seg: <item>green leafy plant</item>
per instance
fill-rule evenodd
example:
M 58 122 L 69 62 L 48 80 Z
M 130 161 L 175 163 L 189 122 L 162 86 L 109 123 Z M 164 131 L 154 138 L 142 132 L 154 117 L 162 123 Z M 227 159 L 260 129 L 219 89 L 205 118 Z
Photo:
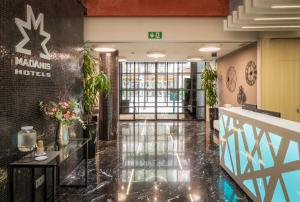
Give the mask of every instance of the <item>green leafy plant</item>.
M 214 107 L 217 103 L 217 91 L 216 86 L 217 74 L 216 70 L 212 69 L 212 68 L 209 63 L 206 63 L 205 68 L 201 75 L 201 87 L 205 90 L 206 96 L 206 102 L 209 107 Z
M 91 117 L 93 108 L 98 100 L 99 97 L 99 93 L 106 93 L 110 92 L 111 85 L 107 75 L 103 72 L 97 72 L 95 67 L 96 67 L 95 59 L 94 59 L 92 50 L 89 46 L 85 46 L 83 52 L 83 68 L 82 66 L 84 77 L 84 87 L 83 104 L 83 108 L 86 116 L 86 120 L 88 123 Z

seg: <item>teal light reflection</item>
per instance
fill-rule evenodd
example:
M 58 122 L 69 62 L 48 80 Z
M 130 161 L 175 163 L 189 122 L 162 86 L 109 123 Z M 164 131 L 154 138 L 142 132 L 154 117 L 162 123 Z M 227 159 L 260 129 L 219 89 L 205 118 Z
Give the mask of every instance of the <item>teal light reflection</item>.
M 224 201 L 231 202 L 235 202 L 239 201 L 236 199 L 238 198 L 237 195 L 232 187 L 225 178 L 221 177 L 219 177 L 218 180 L 218 190 L 221 195 L 224 196 Z

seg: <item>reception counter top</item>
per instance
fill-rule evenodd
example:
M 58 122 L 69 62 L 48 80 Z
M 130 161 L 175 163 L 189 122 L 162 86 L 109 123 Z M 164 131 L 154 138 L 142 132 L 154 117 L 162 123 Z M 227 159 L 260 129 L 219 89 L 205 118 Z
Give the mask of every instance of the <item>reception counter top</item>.
M 237 107 L 230 108 L 219 108 L 219 127 L 220 141 L 219 145 L 220 151 L 220 164 L 224 169 L 249 196 L 254 201 L 274 202 L 293 201 L 300 201 L 300 152 L 299 148 L 300 138 L 300 123 L 287 120 L 247 110 Z
M 254 120 L 268 124 L 273 125 L 289 130 L 293 131 L 300 134 L 300 123 L 298 122 L 290 121 L 285 119 L 279 118 L 272 116 L 264 114 L 251 111 L 243 109 L 240 107 L 233 107 L 229 108 L 219 108 L 224 112 L 235 114 L 237 114 L 246 118 L 250 118 Z

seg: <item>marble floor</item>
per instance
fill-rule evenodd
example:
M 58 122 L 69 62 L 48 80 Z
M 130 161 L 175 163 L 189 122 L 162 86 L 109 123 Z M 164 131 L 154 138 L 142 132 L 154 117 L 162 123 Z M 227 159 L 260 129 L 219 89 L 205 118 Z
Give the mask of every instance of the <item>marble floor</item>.
M 174 202 L 212 202 L 223 201 L 227 202 L 244 201 L 242 202 L 251 201 L 245 195 L 233 182 L 218 165 L 218 148 L 212 139 L 203 122 L 158 122 L 143 121 L 139 122 L 121 122 L 119 130 L 120 134 L 119 139 L 106 142 L 99 142 L 99 148 L 95 160 L 89 160 L 88 180 L 89 184 L 87 188 L 59 188 L 57 191 L 57 201 L 62 202 L 74 202 L 79 201 L 83 202 L 87 201 L 92 202 L 107 202 L 124 201 L 128 202 L 143 201 Z M 73 183 L 78 180 L 78 176 L 83 176 L 83 161 L 67 178 L 65 183 Z

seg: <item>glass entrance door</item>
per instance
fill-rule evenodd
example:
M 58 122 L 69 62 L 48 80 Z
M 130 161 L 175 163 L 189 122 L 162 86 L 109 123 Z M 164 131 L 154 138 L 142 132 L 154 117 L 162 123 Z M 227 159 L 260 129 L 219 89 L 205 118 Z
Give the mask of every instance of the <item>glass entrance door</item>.
M 129 62 L 125 63 L 120 63 L 120 120 L 177 120 L 205 120 L 205 100 L 204 92 L 200 87 L 200 75 L 205 65 L 201 63 L 171 62 L 142 62 Z

